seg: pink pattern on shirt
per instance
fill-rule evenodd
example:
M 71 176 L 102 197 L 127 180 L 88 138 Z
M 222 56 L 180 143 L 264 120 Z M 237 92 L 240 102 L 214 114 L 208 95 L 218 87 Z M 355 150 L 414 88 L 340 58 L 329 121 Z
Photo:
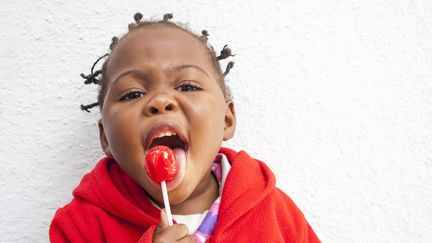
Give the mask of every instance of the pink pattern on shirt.
M 196 242 L 201 243 L 206 242 L 208 238 L 211 234 L 217 222 L 218 211 L 220 206 L 221 196 L 219 196 L 214 202 L 209 209 L 205 217 L 198 228 L 193 234 Z M 212 171 L 216 177 L 218 182 L 220 188 L 221 187 L 222 181 L 222 165 L 221 167 L 222 154 L 218 154 L 215 159 L 212 166 Z

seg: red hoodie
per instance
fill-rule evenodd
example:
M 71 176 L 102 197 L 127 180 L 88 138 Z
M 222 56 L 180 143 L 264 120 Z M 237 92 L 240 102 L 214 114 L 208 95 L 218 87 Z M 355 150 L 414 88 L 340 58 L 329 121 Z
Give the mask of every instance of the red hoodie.
M 147 198 L 144 190 L 122 171 L 116 162 L 111 158 L 103 158 L 89 174 L 85 175 L 78 187 L 73 192 L 74 199 L 65 207 L 58 209 L 51 224 L 49 234 L 51 242 L 151 242 L 154 231 L 159 222 L 160 213 L 159 209 L 155 208 Z M 221 148 L 220 152 L 225 154 L 232 166 L 224 186 L 218 217 L 218 221 L 208 242 L 320 242 L 301 212 L 290 198 L 275 186 L 275 178 L 271 171 L 263 162 L 253 159 L 244 151 L 236 152 L 226 148 Z

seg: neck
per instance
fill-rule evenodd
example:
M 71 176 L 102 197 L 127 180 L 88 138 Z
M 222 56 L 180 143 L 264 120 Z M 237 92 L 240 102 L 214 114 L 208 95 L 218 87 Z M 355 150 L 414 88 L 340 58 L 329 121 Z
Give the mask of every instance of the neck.
M 187 200 L 178 205 L 172 205 L 171 210 L 173 214 L 185 215 L 190 214 L 200 214 L 209 209 L 210 207 L 217 198 L 219 194 L 218 189 L 218 183 L 214 175 L 210 171 L 196 189 Z

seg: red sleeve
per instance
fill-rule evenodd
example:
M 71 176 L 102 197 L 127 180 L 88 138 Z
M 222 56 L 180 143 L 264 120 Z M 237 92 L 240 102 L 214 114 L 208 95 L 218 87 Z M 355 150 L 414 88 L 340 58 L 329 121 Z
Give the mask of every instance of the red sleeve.
M 139 240 L 138 243 L 151 243 L 152 241 L 154 232 L 156 228 L 156 225 L 149 227 L 147 230 L 142 236 Z
M 61 208 L 57 210 L 57 211 L 52 221 L 50 226 L 49 233 L 50 242 L 58 243 L 69 242 L 86 242 L 85 239 L 81 235 L 79 231 L 71 221 L 69 217 L 66 212 Z
M 290 215 L 292 216 L 287 218 L 291 219 L 288 223 L 292 228 L 290 232 L 295 233 L 296 242 L 305 243 L 319 243 L 321 242 L 307 221 L 304 215 L 290 197 L 286 195 L 283 191 L 277 189 L 278 195 L 284 202 L 285 210 L 286 214 L 283 216 Z M 280 219 L 280 221 L 285 221 L 286 219 Z M 277 210 L 282 210 L 281 206 Z
M 152 242 L 154 232 L 156 228 L 156 225 L 150 225 L 144 233 L 133 230 L 128 230 L 128 227 L 123 228 L 115 227 L 119 224 L 113 224 L 111 225 L 108 218 L 98 218 L 98 216 L 86 214 L 82 215 L 80 213 L 69 208 L 59 208 L 57 211 L 50 225 L 49 234 L 50 242 L 56 243 L 75 242 L 79 243 L 84 242 L 101 243 L 106 242 L 107 238 L 106 237 L 115 242 L 133 242 L 148 243 Z M 105 223 L 105 228 L 101 225 Z
M 307 238 L 306 237 L 305 242 L 318 243 L 322 242 L 320 241 L 315 233 L 309 224 L 307 224 L 307 234 L 306 232 Z

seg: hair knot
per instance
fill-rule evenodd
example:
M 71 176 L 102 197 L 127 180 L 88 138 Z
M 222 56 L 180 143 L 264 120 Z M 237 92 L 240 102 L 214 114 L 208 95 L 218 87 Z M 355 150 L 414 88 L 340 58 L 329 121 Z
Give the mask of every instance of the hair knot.
M 166 21 L 164 22 L 168 21 L 173 18 L 173 14 L 171 13 L 166 13 L 168 14 L 164 14 L 163 19 L 163 21 Z
M 112 50 L 114 49 L 114 48 L 117 44 L 119 40 L 119 38 L 115 36 L 113 36 L 112 39 L 112 41 L 109 47 L 111 51 Z
M 199 37 L 205 42 L 209 41 L 208 40 L 208 38 L 209 34 L 207 30 L 203 30 L 201 31 L 202 35 Z
M 234 62 L 232 61 L 230 61 L 227 65 L 225 70 L 223 74 L 224 76 L 225 77 L 230 71 L 234 66 Z
M 80 106 L 81 110 L 83 110 L 89 113 L 90 113 L 90 109 L 94 107 L 99 105 L 99 103 L 97 102 L 87 105 L 85 105 L 81 104 Z
M 135 20 L 138 25 L 143 17 L 143 15 L 139 12 L 137 12 L 134 16 L 134 20 Z
M 217 58 L 217 60 L 220 60 L 225 59 L 231 56 L 235 56 L 235 54 L 232 54 L 232 52 L 230 48 L 228 48 L 228 44 L 227 46 L 226 44 L 220 52 L 220 54 Z

